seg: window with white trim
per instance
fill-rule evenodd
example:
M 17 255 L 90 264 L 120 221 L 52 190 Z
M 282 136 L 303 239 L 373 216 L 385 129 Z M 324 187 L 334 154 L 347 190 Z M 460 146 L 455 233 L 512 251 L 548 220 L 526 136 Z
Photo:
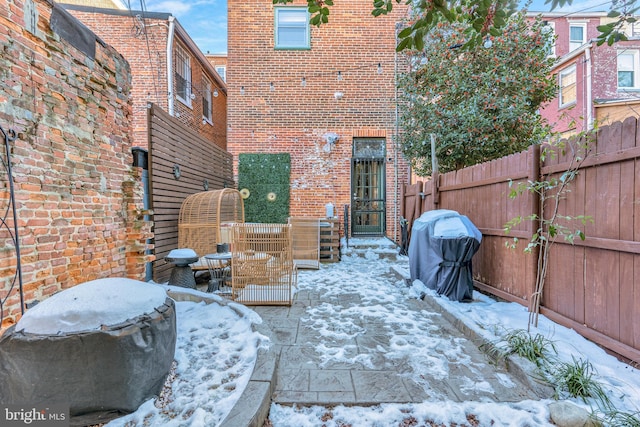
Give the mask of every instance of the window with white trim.
M 186 50 L 176 43 L 175 48 L 175 78 L 176 96 L 178 100 L 189 106 L 191 106 L 192 93 L 191 59 Z
M 585 44 L 587 40 L 586 36 L 587 30 L 587 23 L 570 23 L 569 30 L 569 50 L 572 51 L 580 47 Z
M 275 26 L 274 30 L 275 36 L 275 49 L 310 49 L 309 15 L 306 7 L 277 7 L 275 10 Z
M 619 89 L 640 89 L 640 50 L 623 50 L 617 52 L 617 73 L 618 83 L 617 85 Z
M 559 72 L 559 105 L 561 108 L 576 103 L 576 67 L 577 66 L 573 65 Z
M 202 108 L 203 120 L 212 125 L 212 85 L 208 78 L 203 77 L 203 88 L 204 92 L 203 95 Z
M 220 65 L 215 67 L 215 70 L 222 79 L 225 83 L 226 81 L 226 66 L 222 65 Z
M 640 37 L 640 22 L 636 21 L 637 22 L 626 22 L 623 26 L 623 31 L 626 36 L 630 38 L 631 37 Z
M 545 22 L 545 24 L 542 28 L 542 32 L 546 35 L 548 35 L 549 39 L 544 48 L 547 50 L 547 56 L 552 57 L 556 57 L 556 41 L 555 26 L 555 22 Z

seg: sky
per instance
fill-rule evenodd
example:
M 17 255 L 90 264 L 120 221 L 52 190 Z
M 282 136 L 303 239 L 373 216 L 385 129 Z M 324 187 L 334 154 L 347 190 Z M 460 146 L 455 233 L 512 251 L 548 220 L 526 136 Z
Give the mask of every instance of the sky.
M 219 54 L 227 52 L 227 0 L 146 0 L 146 10 L 156 12 L 166 12 L 174 15 L 199 47 L 203 53 Z M 574 0 L 571 5 L 560 8 L 556 10 L 565 12 L 576 11 L 597 11 L 608 10 L 612 0 Z M 529 10 L 534 11 L 549 11 L 550 6 L 545 4 L 545 0 L 533 0 Z M 135 10 L 136 0 L 127 0 Z M 520 4 L 524 7 L 525 1 L 521 0 Z
M 339 342 L 345 330 L 357 335 L 363 332 L 361 319 L 367 318 L 381 330 L 395 335 L 395 326 L 403 324 L 402 345 L 391 346 L 383 355 L 391 361 L 404 360 L 411 368 L 408 374 L 418 384 L 424 383 L 421 370 L 437 371 L 444 376 L 449 375 L 449 364 L 430 362 L 428 348 L 437 348 L 453 362 L 466 360 L 465 349 L 453 340 L 428 334 L 430 319 L 420 310 L 406 310 L 409 303 L 425 293 L 475 332 L 490 342 L 498 342 L 506 327 L 526 330 L 529 312 L 518 303 L 500 302 L 474 291 L 472 303 L 459 303 L 440 296 L 416 279 L 409 288 L 403 280 L 373 280 L 386 275 L 391 269 L 409 278 L 408 256 L 384 257 L 370 250 L 361 257 L 344 248 L 340 263 L 324 263 L 319 270 L 300 270 L 298 280 L 298 290 L 310 290 L 332 296 L 342 293 L 361 295 L 352 301 L 364 301 L 345 308 L 324 304 L 307 307 L 302 319 L 329 341 Z M 269 338 L 254 331 L 251 326 L 263 321 L 255 311 L 236 303 L 176 302 L 177 340 L 174 365 L 161 396 L 143 403 L 136 412 L 111 421 L 104 427 L 170 427 L 174 426 L 209 427 L 219 425 L 231 410 L 249 381 L 259 349 L 272 345 Z M 453 402 L 444 397 L 414 404 L 387 404 L 369 407 L 340 406 L 330 409 L 333 417 L 327 422 L 327 408 L 319 406 L 300 408 L 272 404 L 269 417 L 273 427 L 334 427 L 348 425 L 352 427 L 393 426 L 412 416 L 423 426 L 430 420 L 447 425 L 467 425 L 467 414 L 473 414 L 482 426 L 502 427 L 549 426 L 548 400 L 527 400 L 505 403 L 482 401 Z M 633 413 L 640 411 L 640 371 L 621 362 L 575 332 L 540 316 L 537 332 L 555 343 L 559 359 L 566 362 L 585 359 L 593 365 L 595 379 L 600 382 L 618 410 Z M 126 317 L 140 314 L 94 296 L 89 291 L 85 296 L 93 303 L 81 305 L 92 310 L 116 310 Z M 348 352 L 335 352 L 331 347 L 319 346 L 316 350 L 322 360 L 350 364 L 359 363 L 349 358 Z M 147 283 L 165 291 L 169 289 L 223 301 L 219 296 L 185 288 L 170 287 L 165 284 Z M 590 400 L 568 399 L 579 406 L 587 408 L 595 403 Z M 87 325 L 96 324 L 92 313 L 86 317 Z M 75 321 L 76 328 L 86 330 L 82 321 Z M 327 313 L 335 320 L 330 324 L 325 321 Z M 33 309 L 26 313 L 19 323 L 34 313 Z M 156 293 L 140 287 L 142 294 Z M 37 306 L 45 305 L 52 297 Z

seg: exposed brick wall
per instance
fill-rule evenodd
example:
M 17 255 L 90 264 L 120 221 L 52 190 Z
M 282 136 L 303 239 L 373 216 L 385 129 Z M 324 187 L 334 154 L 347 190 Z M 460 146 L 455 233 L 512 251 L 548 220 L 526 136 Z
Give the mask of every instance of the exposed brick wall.
M 144 20 L 135 17 L 142 12 L 124 12 L 112 10 L 79 8 L 67 5 L 68 11 L 86 25 L 101 38 L 111 45 L 127 59 L 130 65 L 132 74 L 132 85 L 134 145 L 148 149 L 147 118 L 147 103 L 154 103 L 164 110 L 169 111 L 169 98 L 167 67 L 167 48 L 169 29 L 168 14 L 147 14 Z M 181 122 L 198 131 L 203 137 L 212 141 L 221 148 L 226 149 L 226 94 L 196 58 L 195 54 L 191 51 L 192 83 L 192 91 L 195 97 L 189 107 L 175 99 L 174 106 L 176 116 Z M 212 97 L 212 123 L 203 122 L 202 104 L 203 96 L 203 75 L 207 75 L 213 88 L 218 87 L 218 97 Z M 177 31 L 173 40 L 188 51 L 187 45 L 181 42 Z
M 94 279 L 118 276 L 144 280 L 146 239 L 151 236 L 149 224 L 140 220 L 143 191 L 138 170 L 132 169 L 131 132 L 130 69 L 125 59 L 112 48 L 99 42 L 95 44 L 95 59 L 88 57 L 51 30 L 52 4 L 45 0 L 11 1 L 0 3 L 0 122 L 4 129 L 14 129 L 18 137 L 11 145 L 17 208 L 25 302 L 29 304 L 47 297 L 60 290 Z M 3 230 L 0 254 L 0 298 L 6 299 L 15 271 L 15 249 Z M 18 292 L 15 287 L 4 304 L 3 326 L 16 322 L 20 312 Z M 0 170 L 4 191 L 0 192 L 0 204 L 6 207 L 8 200 L 8 175 Z M 24 29 L 33 18 L 37 19 L 37 31 Z M 29 7 L 38 11 L 36 15 L 24 16 Z
M 350 173 L 353 136 L 381 136 L 386 138 L 388 162 L 386 166 L 387 235 L 397 238 L 396 198 L 401 182 L 407 182 L 408 167 L 399 154 L 399 163 L 395 165 L 395 89 L 394 76 L 395 54 L 395 25 L 404 15 L 404 7 L 397 4 L 391 16 L 375 18 L 370 14 L 372 6 L 370 0 L 353 0 L 337 3 L 331 8 L 330 23 L 319 28 L 311 27 L 311 50 L 274 50 L 274 6 L 270 0 L 229 0 L 228 5 L 228 111 L 229 117 L 228 148 L 237 163 L 239 153 L 271 153 L 288 152 L 292 155 L 291 186 L 291 215 L 306 216 L 324 216 L 326 203 L 334 203 L 338 215 L 342 218 L 343 206 L 351 203 L 351 178 Z M 323 137 L 328 132 L 335 132 L 341 137 L 330 152 L 324 151 L 325 141 Z M 333 96 L 338 90 L 344 94 L 340 100 Z M 293 5 L 304 6 L 307 2 L 296 0 Z M 337 71 L 341 72 L 342 80 L 338 82 Z M 300 85 L 304 76 L 307 86 Z M 378 74 L 378 63 L 382 72 Z

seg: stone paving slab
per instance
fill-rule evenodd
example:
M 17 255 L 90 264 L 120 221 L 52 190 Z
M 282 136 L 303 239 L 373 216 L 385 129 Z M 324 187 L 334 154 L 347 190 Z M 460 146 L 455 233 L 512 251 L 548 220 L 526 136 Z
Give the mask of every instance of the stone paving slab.
M 279 358 L 275 389 L 271 399 L 276 403 L 290 405 L 332 405 L 339 404 L 372 405 L 383 403 L 415 403 L 427 400 L 476 401 L 516 401 L 539 398 L 532 391 L 502 367 L 492 364 L 490 359 L 446 316 L 427 302 L 410 298 L 393 300 L 394 318 L 381 320 L 377 312 L 387 306 L 387 303 L 336 285 L 320 287 L 318 291 L 303 289 L 296 294 L 292 307 L 253 307 L 272 332 L 272 340 Z M 393 350 L 404 345 L 421 345 L 425 366 L 416 366 L 415 361 L 392 354 Z M 397 271 L 368 271 L 372 276 L 384 280 L 386 274 L 390 284 L 398 281 Z M 436 345 L 430 347 L 429 337 L 448 343 L 445 347 L 456 347 L 455 355 L 450 356 Z M 355 314 L 361 312 L 371 304 L 372 315 Z M 329 336 L 322 336 L 318 330 L 321 326 Z M 420 330 L 416 330 L 416 319 L 420 320 Z M 417 336 L 424 342 L 413 342 Z

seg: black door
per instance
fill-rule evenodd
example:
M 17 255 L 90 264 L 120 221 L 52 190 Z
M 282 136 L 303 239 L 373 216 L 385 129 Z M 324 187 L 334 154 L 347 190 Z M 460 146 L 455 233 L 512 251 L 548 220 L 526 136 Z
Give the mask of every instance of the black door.
M 351 210 L 351 235 L 383 236 L 385 231 L 385 209 L 386 205 L 385 182 L 385 140 L 380 138 L 354 138 L 354 144 L 351 168 L 351 187 L 352 191 Z

